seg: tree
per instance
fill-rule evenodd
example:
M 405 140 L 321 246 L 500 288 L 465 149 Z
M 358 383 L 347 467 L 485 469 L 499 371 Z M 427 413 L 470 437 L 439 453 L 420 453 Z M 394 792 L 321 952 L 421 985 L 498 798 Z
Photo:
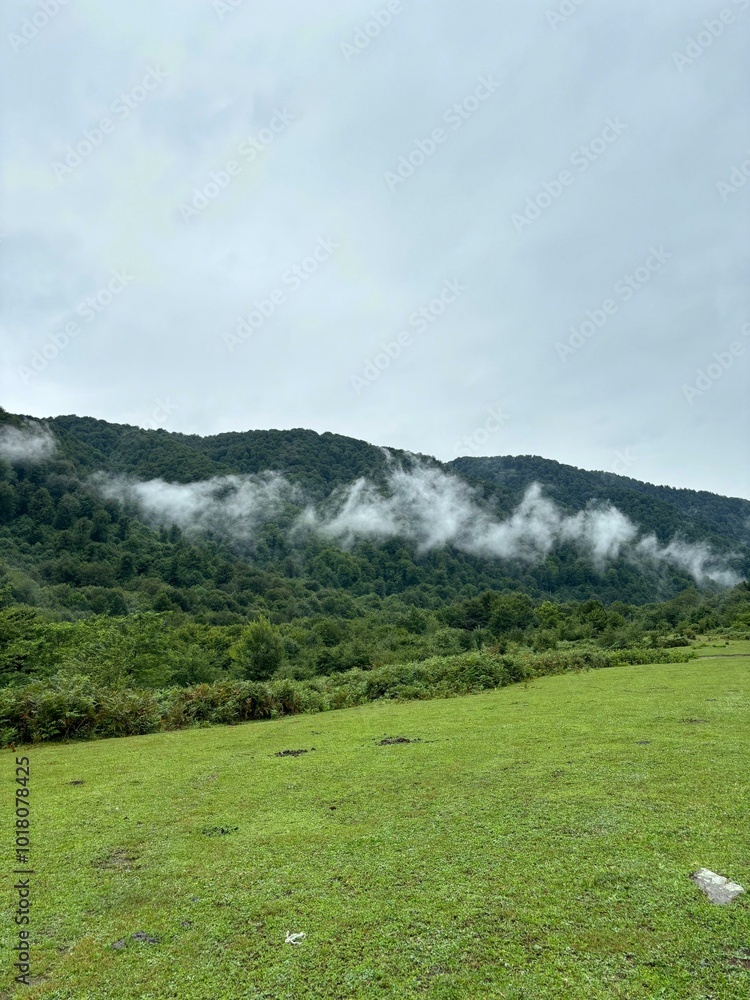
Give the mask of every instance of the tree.
M 332 647 L 338 645 L 344 638 L 344 634 L 343 630 L 338 622 L 331 618 L 321 618 L 315 625 L 315 630 L 322 644 L 327 647 Z
M 53 499 L 49 492 L 45 487 L 41 487 L 32 496 L 30 500 L 28 514 L 37 522 L 43 524 L 52 524 L 55 513 L 55 507 Z
M 108 512 L 102 508 L 98 508 L 94 513 L 91 534 L 90 536 L 92 541 L 101 542 L 106 542 L 108 535 L 108 528 L 111 522 Z
M 239 638 L 230 649 L 230 655 L 242 672 L 245 678 L 251 680 L 265 680 L 270 678 L 283 663 L 285 654 L 284 644 L 279 629 L 271 624 L 265 616 L 245 627 Z
M 14 517 L 16 510 L 16 499 L 14 490 L 7 482 L 0 484 L 0 523 L 9 523 Z
M 533 623 L 534 615 L 534 608 L 532 600 L 525 594 L 516 594 L 502 595 L 495 600 L 493 613 L 489 623 L 489 628 L 493 635 L 497 636 L 512 629 L 524 629 Z
M 78 497 L 72 493 L 65 493 L 58 501 L 54 525 L 56 529 L 63 530 L 72 526 L 76 520 L 80 507 Z

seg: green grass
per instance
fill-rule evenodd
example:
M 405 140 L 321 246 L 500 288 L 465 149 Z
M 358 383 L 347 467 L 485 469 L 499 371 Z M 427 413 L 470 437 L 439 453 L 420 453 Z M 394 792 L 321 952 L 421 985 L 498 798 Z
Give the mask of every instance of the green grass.
M 710 638 L 700 638 L 692 644 L 699 656 L 707 656 L 720 654 L 745 655 L 750 655 L 750 640 L 732 640 L 709 637 Z
M 708 904 L 688 876 L 705 865 L 750 888 L 750 658 L 717 656 L 680 664 L 619 667 L 550 677 L 485 693 L 442 701 L 369 704 L 356 709 L 242 725 L 31 749 L 34 865 L 34 986 L 13 992 L 7 946 L 0 990 L 34 1000 L 209 998 L 507 998 L 593 1000 L 604 998 L 750 999 L 750 891 L 725 908 Z M 2 793 L 12 797 L 13 753 L 2 752 Z M 3 944 L 14 941 L 9 890 L 3 896 Z M 129 936 L 140 930 L 159 937 L 160 944 L 138 943 Z M 421 742 L 379 746 L 380 738 L 401 735 Z M 297 947 L 283 943 L 286 930 L 308 934 Z M 307 755 L 278 758 L 278 750 L 314 747 Z M 227 835 L 207 836 L 202 830 L 239 827 Z M 124 937 L 128 947 L 114 951 L 110 944 Z

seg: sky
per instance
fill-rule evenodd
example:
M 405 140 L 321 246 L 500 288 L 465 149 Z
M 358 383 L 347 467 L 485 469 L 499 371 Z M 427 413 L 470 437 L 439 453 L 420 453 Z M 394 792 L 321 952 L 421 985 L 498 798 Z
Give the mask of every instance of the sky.
M 443 0 L 291 0 L 281 5 L 262 0 L 134 0 L 115 6 L 92 0 L 10 0 L 2 9 L 0 206 L 2 406 L 41 418 L 70 413 L 188 433 L 307 426 L 435 456 L 533 454 L 648 481 L 750 498 L 748 377 L 750 373 L 750 136 L 745 58 L 750 38 L 750 0 L 579 0 L 447 3 Z

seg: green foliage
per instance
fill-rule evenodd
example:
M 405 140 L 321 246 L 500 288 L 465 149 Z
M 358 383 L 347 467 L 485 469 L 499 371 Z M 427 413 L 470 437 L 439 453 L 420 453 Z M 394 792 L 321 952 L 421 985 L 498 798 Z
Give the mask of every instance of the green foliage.
M 470 630 L 489 627 L 487 591 L 540 601 L 596 599 L 603 606 L 622 600 L 641 605 L 691 588 L 689 575 L 676 569 L 658 570 L 620 560 L 603 573 L 573 549 L 561 548 L 540 565 L 485 559 L 446 549 L 419 553 L 411 543 L 394 539 L 384 544 L 362 541 L 346 551 L 317 537 L 299 538 L 292 549 L 286 535 L 299 509 L 291 505 L 276 524 L 266 525 L 252 544 L 231 546 L 214 538 L 187 535 L 175 526 L 154 528 L 139 521 L 136 510 L 105 498 L 85 484 L 93 472 L 186 482 L 226 475 L 278 471 L 316 500 L 364 475 L 381 484 L 388 470 L 382 450 L 354 439 L 302 430 L 234 433 L 205 438 L 155 431 L 70 416 L 47 422 L 61 444 L 59 454 L 36 466 L 13 468 L 3 461 L 0 477 L 0 555 L 5 565 L 24 575 L 26 594 L 15 598 L 67 617 L 149 611 L 181 611 L 198 621 L 215 624 L 246 623 L 265 612 L 275 624 L 309 616 L 349 619 L 360 616 L 362 607 L 398 596 L 402 611 L 413 615 L 403 626 L 413 635 L 422 635 L 430 623 L 413 616 L 466 599 L 461 620 L 442 619 L 447 626 Z M 509 514 L 533 479 L 569 513 L 595 500 L 611 499 L 646 531 L 653 530 L 661 540 L 678 533 L 742 555 L 738 569 L 750 572 L 746 526 L 750 513 L 748 501 L 653 486 L 602 473 L 590 473 L 527 456 L 513 459 L 461 459 L 450 467 L 468 477 L 501 514 Z M 493 628 L 497 637 L 516 642 L 530 625 L 521 608 L 498 609 Z M 537 624 L 557 630 L 558 622 L 542 623 L 537 607 Z M 396 451 L 394 457 L 408 466 L 413 459 Z
M 30 672 L 30 666 L 38 655 L 41 637 L 35 627 L 37 620 L 37 609 L 21 605 L 0 609 L 0 684 L 10 683 Z
M 571 514 L 593 502 L 609 501 L 647 532 L 654 532 L 662 542 L 678 534 L 690 541 L 708 541 L 721 551 L 736 551 L 739 543 L 746 548 L 748 541 L 747 525 L 750 503 L 744 499 L 723 497 L 707 492 L 653 485 L 611 473 L 587 471 L 536 456 L 525 456 L 481 458 L 461 457 L 449 463 L 449 468 L 481 486 L 510 512 L 518 503 L 526 490 L 534 481 L 543 484 L 546 495 Z
M 134 735 L 157 731 L 160 724 L 159 706 L 152 692 L 99 687 L 90 677 L 57 675 L 44 682 L 37 680 L 22 688 L 0 688 L 0 731 L 6 744 Z
M 515 630 L 523 630 L 533 623 L 534 617 L 534 603 L 527 594 L 511 594 L 499 597 L 492 603 L 493 610 L 488 625 L 489 631 L 496 636 Z
M 270 679 L 284 662 L 285 651 L 283 639 L 278 628 L 272 625 L 266 617 L 262 617 L 257 621 L 252 623 L 244 628 L 239 637 L 230 650 L 230 655 L 245 679 L 258 681 Z
M 613 653 L 586 650 L 540 655 L 501 656 L 476 652 L 450 657 L 438 657 L 421 662 L 387 665 L 367 671 L 358 669 L 306 681 L 279 679 L 264 684 L 256 680 L 227 679 L 190 688 L 171 688 L 158 692 L 102 686 L 89 676 L 59 673 L 23 686 L 0 687 L 0 737 L 4 746 L 46 741 L 124 736 L 205 724 L 231 724 L 286 715 L 350 707 L 377 700 L 402 700 L 451 697 L 499 687 L 522 680 L 576 670 L 608 667 L 622 663 L 685 663 L 696 655 L 692 650 L 635 650 Z M 255 635 L 268 634 L 269 623 L 259 622 Z
M 191 688 L 234 679 L 301 681 L 473 653 L 520 655 L 568 652 L 571 646 L 608 651 L 678 647 L 709 631 L 750 630 L 750 589 L 696 589 L 683 572 L 647 570 L 621 560 L 603 573 L 575 551 L 562 549 L 540 565 L 483 559 L 445 548 L 425 553 L 397 538 L 381 544 L 362 540 L 346 551 L 317 536 L 299 537 L 292 547 L 287 533 L 299 510 L 292 504 L 250 542 L 237 546 L 172 526 L 150 527 L 133 508 L 105 498 L 86 479 L 95 472 L 186 482 L 211 476 L 278 471 L 317 500 L 364 474 L 381 485 L 388 469 L 382 450 L 341 436 L 297 430 L 219 435 L 211 438 L 152 431 L 70 416 L 48 422 L 61 444 L 57 456 L 36 465 L 12 465 L 0 459 L 0 685 L 24 686 L 33 680 L 80 676 L 111 690 Z M 454 463 L 501 512 L 510 512 L 533 478 L 568 511 L 606 495 L 646 528 L 665 538 L 677 527 L 719 546 L 731 543 L 742 554 L 750 505 L 743 501 L 656 487 L 524 457 Z M 0 413 L 0 423 L 21 421 Z M 412 458 L 395 453 L 407 466 Z

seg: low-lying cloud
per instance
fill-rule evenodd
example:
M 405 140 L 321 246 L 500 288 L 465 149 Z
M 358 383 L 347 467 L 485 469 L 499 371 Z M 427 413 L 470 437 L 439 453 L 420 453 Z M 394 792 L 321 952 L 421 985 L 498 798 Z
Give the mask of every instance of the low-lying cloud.
M 388 473 L 386 492 L 364 477 L 335 492 L 321 505 L 304 504 L 301 491 L 276 472 L 255 476 L 231 476 L 184 484 L 154 480 L 139 483 L 125 478 L 100 480 L 99 487 L 106 496 L 135 503 L 146 520 L 158 524 L 176 524 L 188 532 L 209 533 L 244 542 L 250 542 L 262 525 L 276 519 L 291 503 L 302 509 L 292 523 L 287 536 L 293 544 L 312 534 L 349 548 L 359 540 L 384 541 L 397 538 L 413 542 L 419 554 L 448 546 L 478 557 L 538 563 L 559 547 L 571 543 L 587 556 L 601 573 L 612 560 L 622 557 L 641 563 L 668 564 L 690 573 L 699 585 L 711 581 L 731 587 L 743 579 L 705 544 L 675 539 L 663 546 L 653 534 L 644 535 L 628 517 L 610 503 L 594 504 L 575 514 L 567 514 L 543 494 L 540 484 L 531 484 L 514 513 L 502 520 L 480 502 L 477 491 L 463 480 L 438 468 L 416 465 L 409 469 L 393 466 Z
M 0 456 L 12 464 L 32 464 L 44 461 L 51 457 L 57 449 L 56 439 L 50 431 L 35 421 L 29 421 L 22 427 L 7 425 L 0 429 Z
M 97 477 L 94 481 L 101 493 L 108 498 L 134 504 L 148 523 L 169 526 L 176 524 L 188 534 L 207 534 L 229 536 L 239 541 L 250 541 L 261 525 L 277 518 L 285 504 L 294 500 L 298 491 L 282 476 L 275 473 L 267 473 L 256 476 L 231 475 L 191 483 L 172 483 L 159 479 L 139 482 L 125 477 Z
M 742 576 L 727 566 L 725 561 L 714 553 L 706 543 L 689 543 L 675 538 L 665 546 L 661 546 L 653 534 L 641 539 L 635 547 L 635 554 L 658 563 L 662 561 L 670 563 L 690 573 L 699 584 L 709 580 L 727 587 L 735 586 L 743 580 Z
M 574 544 L 587 554 L 600 571 L 620 556 L 657 563 L 669 563 L 689 572 L 701 584 L 709 580 L 731 587 L 742 579 L 704 544 L 690 543 L 676 539 L 662 547 L 654 535 L 642 536 L 639 528 L 611 503 L 598 504 L 572 515 L 564 513 L 553 501 L 543 496 L 541 485 L 532 483 L 516 510 L 502 521 L 477 502 L 476 491 L 462 480 L 439 469 L 422 467 L 409 471 L 394 469 L 389 478 L 389 495 L 384 495 L 368 480 L 361 478 L 339 496 L 336 512 L 321 513 L 308 507 L 299 523 L 349 547 L 359 538 L 378 540 L 399 537 L 412 540 L 421 552 L 448 545 L 479 557 L 538 562 L 565 543 Z

